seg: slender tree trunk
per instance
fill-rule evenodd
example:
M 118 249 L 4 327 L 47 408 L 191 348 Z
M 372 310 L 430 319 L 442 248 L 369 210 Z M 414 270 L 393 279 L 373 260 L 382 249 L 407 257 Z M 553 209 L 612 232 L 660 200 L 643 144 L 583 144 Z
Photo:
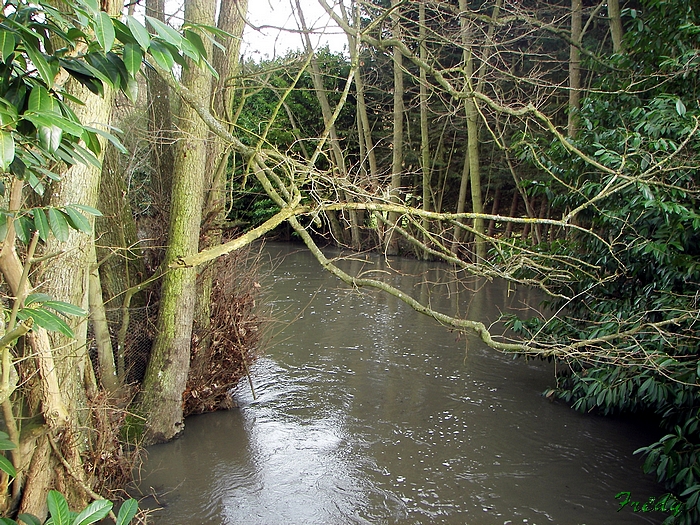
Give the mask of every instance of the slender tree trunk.
M 113 394 L 118 390 L 120 383 L 115 362 L 113 348 L 104 303 L 94 244 L 93 242 L 89 255 L 91 259 L 89 279 L 89 298 L 90 316 L 92 323 L 97 350 L 101 385 L 109 392 Z
M 479 115 L 476 99 L 468 96 L 465 100 L 465 110 L 467 125 L 467 151 L 460 189 L 460 199 L 466 199 L 467 178 L 471 193 L 472 212 L 476 214 L 483 214 L 483 202 L 480 172 L 479 139 Z M 461 34 L 464 51 L 465 76 L 468 90 L 481 91 L 484 85 L 488 60 L 492 51 L 495 23 L 499 15 L 502 0 L 498 0 L 494 6 L 487 33 L 487 39 L 483 49 L 482 61 L 476 72 L 474 66 L 474 46 L 466 16 L 460 16 L 460 22 Z M 485 225 L 483 218 L 477 217 L 473 222 L 476 262 L 483 262 L 486 257 Z M 461 230 L 456 227 L 452 251 L 455 252 L 461 236 Z M 459 6 L 460 12 L 466 15 L 468 8 L 467 0 L 459 0 Z M 457 204 L 461 204 L 464 212 L 463 200 Z
M 494 195 L 494 199 L 492 205 L 491 211 L 491 215 L 497 215 L 500 205 L 501 187 L 502 186 L 498 185 L 495 190 Z M 495 233 L 495 219 L 490 219 L 487 232 L 488 237 L 493 237 Z
M 217 27 L 232 36 L 227 38 L 217 37 L 217 41 L 224 48 L 214 47 L 213 52 L 212 65 L 219 75 L 219 79 L 212 85 L 212 108 L 215 116 L 231 129 L 232 125 L 233 98 L 235 86 L 235 77 L 238 71 L 241 39 L 245 23 L 243 16 L 247 11 L 248 0 L 223 0 L 220 4 Z M 214 133 L 209 133 L 205 173 L 209 178 L 203 224 L 204 231 L 200 242 L 200 250 L 221 244 L 222 240 L 222 225 L 226 219 L 226 188 L 230 153 L 226 145 Z M 207 351 L 211 341 L 211 300 L 214 266 L 210 264 L 203 268 L 197 281 L 198 290 L 196 296 L 194 330 L 197 337 L 199 349 L 193 360 L 209 355 Z M 205 364 L 192 362 L 192 366 L 198 369 L 204 368 Z
M 619 0 L 608 0 L 607 3 L 611 35 L 613 43 L 613 53 L 619 53 L 622 49 L 622 42 L 624 34 L 621 18 L 621 12 Z
M 152 213 L 156 221 L 167 222 L 168 218 L 169 200 L 171 192 L 172 176 L 174 169 L 173 125 L 171 115 L 171 108 L 170 91 L 166 83 L 159 77 L 157 73 L 146 68 L 147 88 L 147 99 L 149 114 L 149 132 L 151 136 L 151 179 L 150 188 L 154 209 Z M 165 23 L 165 0 L 146 0 L 145 6 L 147 15 L 159 20 Z
M 400 189 L 402 185 L 403 157 L 403 134 L 404 104 L 403 100 L 404 90 L 403 67 L 403 56 L 398 46 L 394 46 L 393 51 L 394 88 L 393 99 L 393 124 L 392 157 L 391 179 L 389 191 L 390 201 L 395 204 L 400 204 Z M 388 216 L 390 227 L 385 243 L 385 251 L 387 255 L 395 255 L 399 254 L 398 236 L 393 229 L 400 217 L 398 213 L 392 212 Z M 399 0 L 391 0 L 391 6 L 395 9 L 392 15 L 392 38 L 399 40 L 402 36 L 400 21 Z
M 313 49 L 300 2 L 296 0 L 298 17 L 301 23 L 306 52 L 313 54 L 309 66 L 315 93 L 322 111 L 325 127 L 330 124 L 329 133 L 332 159 L 336 169 L 342 178 L 347 179 L 348 173 L 343 153 L 335 125 L 332 121 L 333 114 L 323 82 L 323 77 L 319 66 L 317 57 Z M 356 250 L 361 249 L 361 238 L 357 214 L 353 209 L 349 211 L 351 231 L 351 246 Z M 337 235 L 342 235 L 335 240 L 342 244 L 346 243 L 345 230 L 341 228 Z M 346 194 L 344 198 L 349 201 L 353 201 L 352 197 Z M 345 194 L 344 190 L 340 191 Z
M 460 183 L 460 187 L 458 197 L 456 213 L 464 213 L 466 206 L 467 194 L 470 181 L 469 173 L 471 164 L 469 160 L 470 151 L 468 147 L 465 150 L 465 158 Z M 454 254 L 457 254 L 459 249 L 459 245 L 463 237 L 463 229 L 458 226 L 455 226 L 453 236 L 453 240 L 451 250 Z M 461 223 L 462 222 L 459 218 L 457 222 Z
M 147 420 L 145 439 L 147 443 L 166 441 L 177 435 L 183 428 L 182 396 L 185 388 L 190 359 L 190 348 L 196 292 L 196 268 L 179 268 L 167 271 L 163 278 L 157 325 L 157 332 L 142 387 L 140 410 Z M 190 105 L 183 104 L 180 113 L 181 138 L 177 141 L 171 200 L 168 243 L 164 264 L 168 265 L 178 258 L 192 255 L 198 252 L 205 184 L 207 128 Z M 183 70 L 181 82 L 202 104 L 209 106 L 212 86 L 211 74 L 193 66 Z M 216 4 L 210 0 L 188 0 L 185 5 L 185 20 L 195 24 L 214 25 Z M 211 54 L 212 43 L 204 37 L 207 54 Z
M 378 185 L 378 169 L 374 142 L 372 136 L 372 128 L 369 120 L 365 95 L 365 91 L 359 45 L 361 40 L 348 31 L 347 36 L 349 44 L 351 62 L 357 65 L 354 78 L 356 97 L 356 103 L 358 138 L 360 146 L 360 169 L 364 179 L 360 182 L 372 188 Z M 355 17 L 354 22 L 354 27 L 361 27 L 359 4 L 354 4 Z M 358 223 L 363 225 L 364 219 L 362 214 L 358 213 Z M 343 9 L 343 16 L 347 17 L 347 13 Z
M 515 217 L 517 210 L 519 198 L 519 192 L 514 189 L 509 212 L 509 217 Z M 504 234 L 504 238 L 508 239 L 512 236 L 513 222 L 509 221 L 506 226 L 506 229 Z
M 425 68 L 420 68 L 420 87 L 419 96 L 420 114 L 421 144 L 420 148 L 421 156 L 422 190 L 422 209 L 425 211 L 431 211 L 431 165 L 428 108 L 429 103 L 428 94 L 427 73 Z M 426 13 L 426 2 L 421 0 L 419 7 L 419 25 L 420 57 L 423 62 L 427 62 L 428 57 L 427 40 Z M 429 231 L 429 220 L 423 219 L 423 227 L 425 231 Z M 430 256 L 426 249 L 423 253 L 423 258 L 427 260 Z M 427 245 L 430 242 L 428 237 L 424 236 L 423 242 Z
M 130 308 L 145 308 L 146 302 L 145 292 L 126 292 L 145 280 L 146 274 L 144 262 L 139 245 L 136 223 L 129 199 L 125 182 L 127 175 L 120 171 L 116 150 L 108 146 L 103 166 L 98 202 L 98 208 L 104 216 L 95 218 L 96 241 L 95 245 L 99 269 L 99 277 L 103 300 L 108 309 L 106 316 L 116 333 L 116 361 L 117 375 L 121 385 L 126 378 L 126 334 L 130 334 L 130 338 L 138 348 L 150 347 L 150 340 L 142 324 L 131 323 Z
M 569 70 L 569 94 L 567 132 L 569 137 L 574 137 L 576 133 L 578 114 L 580 108 L 581 88 L 581 67 L 580 50 L 582 27 L 582 0 L 571 0 L 571 40 L 573 43 L 570 47 Z

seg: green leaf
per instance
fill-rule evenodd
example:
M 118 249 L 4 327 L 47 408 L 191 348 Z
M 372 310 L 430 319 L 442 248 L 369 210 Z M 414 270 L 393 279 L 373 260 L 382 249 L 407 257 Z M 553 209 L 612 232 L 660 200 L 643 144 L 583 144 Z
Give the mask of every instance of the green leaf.
M 0 213 L 0 240 L 4 240 L 7 234 L 7 215 L 4 213 Z
M 99 11 L 100 7 L 99 6 L 98 0 L 77 0 L 79 4 L 80 4 L 86 7 L 90 10 L 94 12 L 95 12 Z
M 4 131 L 0 131 L 0 168 L 3 172 L 7 172 L 11 163 L 12 163 L 15 157 L 15 144 L 11 133 Z
M 179 49 L 181 49 L 182 37 L 179 32 L 159 20 L 149 16 L 145 16 L 149 23 L 163 40 L 173 45 Z
M 44 301 L 42 306 L 51 308 L 61 313 L 66 315 L 70 315 L 80 317 L 84 317 L 88 315 L 88 312 L 81 308 L 77 306 L 67 302 L 49 299 L 49 300 Z
M 109 84 L 112 82 L 109 76 L 94 67 L 90 63 L 83 61 L 79 61 L 72 59 L 62 59 L 60 62 L 63 67 L 73 76 L 84 82 L 89 79 L 93 81 L 100 81 Z
M 26 513 L 22 513 L 17 516 L 18 520 L 20 520 L 26 524 L 27 525 L 41 525 L 41 521 L 35 516 L 31 514 Z
M 48 221 L 45 214 L 44 209 L 40 208 L 35 208 L 31 211 L 34 217 L 34 225 L 36 230 L 39 234 L 40 239 L 43 241 L 47 241 L 49 237 L 50 233 L 50 229 Z
M 73 525 L 90 525 L 102 519 L 108 515 L 113 505 L 110 501 L 102 499 L 103 500 L 96 500 L 91 503 L 81 512 L 77 515 L 73 522 Z
M 12 450 L 17 448 L 17 445 L 13 442 L 9 440 L 9 435 L 8 437 L 6 433 L 5 436 L 1 439 L 0 440 L 0 450 Z
M 105 11 L 100 11 L 99 15 L 95 21 L 95 35 L 105 53 L 110 51 L 113 46 L 115 38 L 115 32 L 111 17 Z
M 35 38 L 24 38 L 25 49 L 32 63 L 36 68 L 39 75 L 45 84 L 50 88 L 53 86 L 53 81 L 55 74 L 54 70 L 49 64 L 43 54 L 39 49 L 39 41 Z
M 9 518 L 0 518 L 0 525 L 17 525 L 19 524 L 15 521 Z
M 58 102 L 44 86 L 35 86 L 31 93 L 29 95 L 29 102 L 28 109 L 37 113 L 51 113 L 60 114 L 61 112 Z
M 140 46 L 143 51 L 148 50 L 150 45 L 151 40 L 150 35 L 145 27 L 136 19 L 132 16 L 130 14 L 127 18 L 127 23 L 128 27 L 131 31 L 133 36 L 136 40 Z
M 680 98 L 676 101 L 675 107 L 677 112 L 680 116 L 684 116 L 686 113 L 686 107 Z
M 204 59 L 202 59 L 202 61 L 215 79 L 219 81 L 219 75 L 215 68 L 210 64 L 208 60 Z
M 5 64 L 14 51 L 16 46 L 16 38 L 14 34 L 10 31 L 4 30 L 6 31 L 0 31 L 0 56 L 2 60 Z
M 33 87 L 29 97 L 28 107 L 29 111 L 39 115 L 47 116 L 52 115 L 60 116 L 60 107 L 58 101 L 42 85 Z M 44 125 L 35 123 L 37 126 L 40 145 L 51 153 L 55 153 L 61 143 L 63 132 L 62 128 L 54 124 L 49 123 Z
M 135 77 L 140 69 L 143 59 L 143 52 L 139 45 L 134 43 L 124 44 L 123 57 L 124 64 L 131 77 Z
M 98 128 L 94 128 L 89 126 L 85 126 L 85 129 L 106 139 L 122 154 L 127 154 L 128 150 L 115 135 L 104 131 Z
M 41 146 L 51 153 L 55 153 L 60 146 L 63 135 L 63 130 L 57 126 L 41 126 L 38 130 L 39 141 Z
M 23 118 L 33 123 L 38 128 L 44 126 L 48 127 L 53 126 L 57 126 L 64 132 L 78 138 L 82 137 L 84 131 L 83 127 L 61 116 L 50 113 L 43 113 L 25 112 Z
M 70 512 L 65 498 L 57 491 L 51 490 L 47 497 L 47 502 L 50 515 L 55 525 L 69 525 L 70 519 Z
M 102 149 L 102 145 L 99 140 L 97 134 L 86 129 L 82 137 L 88 150 L 94 154 L 95 156 L 99 156 Z
M 202 58 L 202 57 L 198 49 L 190 42 L 186 39 L 182 39 L 181 46 L 182 50 L 185 55 L 191 59 L 196 63 L 199 64 Z
M 4 472 L 11 477 L 16 477 L 16 472 L 14 467 L 10 461 L 4 456 L 0 454 L 0 470 Z
M 23 244 L 28 244 L 31 238 L 33 231 L 33 222 L 29 220 L 27 216 L 20 216 L 15 219 L 13 223 L 18 238 Z
M 116 523 L 115 525 L 128 525 L 136 514 L 138 510 L 138 504 L 136 500 L 131 498 L 123 502 L 119 510 Z
M 92 67 L 103 75 L 103 80 L 106 80 L 113 88 L 119 88 L 121 78 L 119 70 L 112 61 L 107 58 L 107 56 L 101 53 L 96 52 L 94 53 L 89 53 L 85 58 Z
M 102 167 L 99 161 L 94 154 L 78 144 L 73 144 L 72 146 L 74 155 L 78 157 L 81 162 L 87 165 L 91 165 L 99 169 Z
M 56 314 L 43 309 L 22 308 L 17 315 L 21 320 L 25 320 L 31 317 L 36 325 L 49 331 L 53 331 L 61 333 L 67 337 L 73 338 L 74 334 L 68 324 Z
M 199 34 L 187 28 L 184 32 L 184 38 L 191 44 L 196 48 L 200 56 L 201 57 L 207 59 L 207 53 L 203 42 Z
M 25 305 L 28 306 L 36 302 L 42 303 L 53 299 L 50 295 L 43 293 L 33 293 L 29 294 L 25 300 Z
M 168 48 L 160 42 L 154 40 L 150 43 L 149 52 L 159 67 L 168 71 L 173 69 L 175 62 Z
M 127 70 L 121 56 L 113 52 L 109 52 L 106 56 L 116 70 L 119 76 L 119 86 L 123 89 L 129 79 L 133 78 L 132 77 Z
M 0 98 L 0 126 L 14 126 L 18 118 L 18 112 L 17 108 L 8 101 L 4 99 Z
M 100 217 L 104 215 L 97 209 L 93 207 L 85 205 L 78 204 L 74 204 L 70 206 L 72 207 L 82 211 L 83 212 L 91 215 Z
M 131 102 L 136 102 L 138 95 L 138 82 L 135 78 L 130 78 L 127 82 L 127 84 L 123 91 L 127 97 Z
M 68 221 L 71 226 L 75 229 L 85 233 L 91 233 L 92 229 L 89 220 L 82 214 L 76 210 L 69 206 L 67 206 L 62 210 L 67 216 Z
M 69 231 L 69 225 L 64 214 L 55 208 L 48 208 L 48 214 L 51 230 L 58 241 L 64 242 L 68 239 Z

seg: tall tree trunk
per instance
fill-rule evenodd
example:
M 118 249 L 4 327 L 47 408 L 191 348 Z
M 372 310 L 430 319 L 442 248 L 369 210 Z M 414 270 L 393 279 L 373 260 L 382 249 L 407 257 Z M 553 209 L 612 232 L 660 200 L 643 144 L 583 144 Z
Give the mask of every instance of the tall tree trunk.
M 619 53 L 622 49 L 622 42 L 624 34 L 621 18 L 621 12 L 619 0 L 608 0 L 607 3 L 610 28 L 613 45 L 613 53 Z
M 147 422 L 144 436 L 147 443 L 166 441 L 177 435 L 183 428 L 182 396 L 185 389 L 190 358 L 190 348 L 196 292 L 196 268 L 179 268 L 167 271 L 163 278 L 155 339 L 143 384 L 139 407 Z M 180 113 L 181 135 L 177 142 L 172 187 L 168 242 L 164 264 L 168 265 L 178 258 L 197 253 L 204 195 L 206 160 L 206 141 L 208 130 L 191 106 L 183 104 Z M 202 104 L 209 105 L 212 85 L 211 75 L 193 65 L 183 70 L 181 82 Z M 184 13 L 186 21 L 195 24 L 214 25 L 217 4 L 209 0 L 187 0 Z M 203 38 L 206 54 L 210 56 L 212 45 L 208 38 Z
M 98 208 L 104 216 L 95 218 L 95 228 L 97 241 L 95 245 L 99 268 L 99 279 L 103 300 L 108 309 L 107 318 L 116 332 L 116 364 L 119 383 L 123 383 L 127 375 L 125 354 L 127 333 L 133 342 L 132 347 L 145 348 L 150 345 L 150 340 L 142 326 L 130 322 L 132 308 L 145 308 L 146 302 L 145 291 L 134 292 L 133 288 L 145 280 L 146 274 L 144 262 L 139 245 L 136 222 L 129 200 L 127 187 L 125 181 L 129 174 L 122 173 L 117 157 L 118 153 L 114 148 L 108 146 L 103 166 L 98 201 Z M 145 315 L 138 319 L 145 319 Z
M 467 97 L 464 102 L 467 126 L 467 151 L 460 189 L 460 199 L 458 203 L 458 214 L 465 210 L 466 191 L 467 185 L 471 188 L 472 213 L 483 214 L 483 201 L 481 185 L 479 147 L 479 113 L 475 97 Z M 467 89 L 479 92 L 483 89 L 489 57 L 492 51 L 494 30 L 503 0 L 498 0 L 494 6 L 487 33 L 487 39 L 483 49 L 481 64 L 476 72 L 474 68 L 474 45 L 466 16 L 460 16 L 460 24 L 462 43 L 464 50 L 463 56 Z M 482 217 L 476 217 L 473 222 L 476 262 L 482 262 L 486 257 L 486 242 L 483 236 L 485 232 L 485 223 Z M 456 226 L 452 251 L 456 252 L 462 231 Z M 467 0 L 459 0 L 460 13 L 466 15 L 468 8 Z
M 422 209 L 425 211 L 431 211 L 431 162 L 429 138 L 429 130 L 428 107 L 429 101 L 428 94 L 427 73 L 425 68 L 420 68 L 420 89 L 419 94 L 420 116 L 421 142 L 420 148 L 421 156 L 422 192 Z M 427 62 L 428 56 L 427 41 L 426 12 L 426 2 L 421 0 L 419 7 L 419 25 L 420 57 L 423 62 Z M 423 219 L 423 227 L 425 231 L 429 231 L 429 223 L 428 219 Z M 427 260 L 430 256 L 428 251 L 424 249 L 423 256 Z M 425 235 L 423 241 L 426 245 L 430 242 L 428 236 Z
M 151 152 L 151 170 L 150 193 L 154 207 L 152 214 L 155 220 L 166 222 L 168 218 L 169 201 L 171 193 L 172 176 L 174 169 L 174 148 L 173 144 L 174 136 L 171 108 L 170 91 L 165 81 L 160 78 L 156 72 L 146 68 L 147 90 L 147 99 L 149 115 L 148 121 L 152 147 Z M 145 5 L 146 14 L 165 23 L 165 0 L 146 0 Z
M 224 38 L 220 36 L 216 39 L 223 49 L 215 46 L 213 50 L 212 65 L 219 75 L 212 87 L 212 108 L 215 116 L 223 122 L 227 123 L 230 130 L 233 125 L 232 115 L 235 80 L 239 65 L 241 39 L 245 23 L 243 16 L 247 11 L 248 0 L 223 0 L 220 4 L 217 27 L 232 36 Z M 205 175 L 210 177 L 203 215 L 203 233 L 200 243 L 200 250 L 221 244 L 222 239 L 222 225 L 226 219 L 226 190 L 230 152 L 222 140 L 213 133 L 209 133 L 207 152 Z M 192 366 L 202 370 L 207 364 L 194 362 L 208 355 L 207 349 L 211 343 L 211 300 L 214 266 L 210 263 L 202 269 L 197 282 L 197 288 L 194 323 L 194 331 L 197 336 L 199 351 L 193 358 Z
M 300 2 L 296 0 L 297 12 L 301 25 L 306 52 L 312 54 L 309 66 L 315 93 L 322 111 L 325 126 L 329 128 L 329 134 L 331 150 L 331 156 L 336 169 L 343 179 L 347 179 L 348 173 L 344 157 L 333 118 L 333 111 L 330 105 L 323 81 L 323 77 L 319 66 L 317 57 L 313 49 Z M 351 231 L 351 247 L 358 251 L 361 247 L 361 238 L 357 214 L 353 209 L 349 211 Z M 335 240 L 342 244 L 346 243 L 344 229 L 340 229 L 342 237 Z M 345 199 L 350 201 L 354 200 L 342 190 Z
M 117 391 L 121 383 L 117 371 L 115 356 L 110 334 L 104 303 L 94 243 L 93 243 L 89 254 L 91 261 L 89 279 L 89 298 L 90 318 L 93 324 L 93 331 L 98 354 L 98 359 L 101 385 L 109 392 L 113 394 Z
M 578 114 L 580 108 L 581 88 L 581 67 L 580 50 L 582 27 L 582 0 L 571 0 L 571 40 L 569 64 L 569 95 L 568 112 L 567 133 L 569 137 L 574 137 L 576 133 Z
M 352 32 L 347 32 L 351 62 L 357 65 L 354 76 L 356 103 L 358 138 L 360 149 L 360 171 L 364 176 L 360 183 L 372 188 L 378 184 L 378 169 L 374 142 L 372 136 L 372 128 L 369 120 L 365 95 L 364 79 L 362 72 L 362 65 L 360 59 L 360 40 Z M 355 14 L 354 21 L 354 27 L 361 27 L 360 9 L 358 4 L 353 5 Z M 358 223 L 362 224 L 364 220 L 362 213 L 358 212 Z M 342 12 L 347 21 L 347 14 L 344 9 Z
M 393 99 L 393 127 L 391 180 L 389 191 L 390 201 L 395 204 L 400 204 L 400 190 L 402 183 L 403 159 L 403 130 L 404 108 L 403 94 L 404 89 L 403 68 L 403 56 L 398 46 L 394 46 L 393 51 L 394 88 Z M 385 242 L 385 251 L 387 255 L 397 255 L 399 251 L 398 244 L 398 236 L 393 229 L 400 217 L 398 213 L 392 212 L 388 215 L 390 229 Z M 401 40 L 402 34 L 400 20 L 399 0 L 392 0 L 391 5 L 394 10 L 392 14 L 392 37 L 397 40 Z
M 38 512 L 45 516 L 45 499 L 49 489 L 59 483 L 68 500 L 77 505 L 85 502 L 85 492 L 82 485 L 88 484 L 82 462 L 82 453 L 88 450 L 91 437 L 87 431 L 91 415 L 88 406 L 89 393 L 96 391 L 95 377 L 87 350 L 87 320 L 74 318 L 68 320 L 76 338 L 69 338 L 56 332 L 47 335 L 42 329 L 28 337 L 35 344 L 45 348 L 48 343 L 62 401 L 66 407 L 67 423 L 59 434 L 49 436 L 61 450 L 63 457 L 71 472 L 66 472 L 62 467 L 50 468 L 59 463 L 45 441 L 41 453 L 34 458 L 34 468 L 30 468 L 26 478 L 25 493 L 20 506 L 21 512 Z M 89 275 L 94 255 L 93 248 L 94 236 L 70 229 L 66 242 L 60 242 L 50 236 L 44 247 L 44 254 L 57 254 L 38 271 L 43 284 L 40 289 L 55 299 L 73 304 L 89 310 Z M 101 170 L 93 165 L 77 164 L 65 172 L 61 180 L 51 184 L 47 205 L 59 208 L 73 203 L 96 207 Z M 71 105 L 79 121 L 107 130 L 111 120 L 115 92 L 106 87 L 103 96 L 96 96 L 76 81 L 69 81 L 65 88 L 66 92 L 85 103 Z M 111 0 L 102 2 L 103 9 L 112 16 L 119 15 L 123 3 Z M 94 232 L 94 219 L 90 215 L 87 220 Z M 102 153 L 106 147 L 105 140 L 101 139 Z M 54 416 L 45 413 L 46 420 L 50 421 Z M 43 453 L 47 461 L 39 460 Z

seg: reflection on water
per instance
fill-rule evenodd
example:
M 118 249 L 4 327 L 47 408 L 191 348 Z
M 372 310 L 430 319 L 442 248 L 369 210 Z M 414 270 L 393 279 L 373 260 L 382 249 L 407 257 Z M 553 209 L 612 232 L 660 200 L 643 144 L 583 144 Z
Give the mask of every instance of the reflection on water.
M 666 517 L 660 513 L 636 514 L 626 509 L 617 513 L 616 493 L 629 490 L 638 501 L 663 491 L 641 473 L 640 460 L 631 451 L 652 441 L 646 429 L 630 423 L 579 414 L 540 395 L 552 382 L 552 368 L 546 363 L 518 360 L 493 352 L 472 338 L 462 339 L 384 294 L 351 291 L 324 273 L 305 252 L 291 253 L 285 245 L 268 248 L 276 261 L 283 259 L 265 286 L 279 316 L 297 320 L 285 328 L 253 370 L 257 399 L 242 384 L 236 394 L 240 409 L 190 418 L 183 437 L 172 443 L 150 448 L 141 490 L 153 490 L 164 509 L 156 516 L 155 523 L 268 524 L 537 524 L 660 523 Z M 398 260 L 392 265 L 408 275 L 392 278 L 442 311 L 460 311 L 470 318 L 494 321 L 501 309 L 516 307 L 521 300 L 501 285 L 485 285 L 477 294 L 460 292 L 452 284 L 436 288 L 421 285 L 427 265 Z M 354 270 L 372 268 L 362 261 L 353 261 Z

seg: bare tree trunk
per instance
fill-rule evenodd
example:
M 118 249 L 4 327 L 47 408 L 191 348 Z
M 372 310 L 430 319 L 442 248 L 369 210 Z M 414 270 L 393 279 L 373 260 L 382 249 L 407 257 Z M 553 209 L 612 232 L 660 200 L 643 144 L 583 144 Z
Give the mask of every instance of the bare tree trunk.
M 619 0 L 608 0 L 607 3 L 611 35 L 613 43 L 613 53 L 619 53 L 622 49 L 622 42 L 624 34 L 621 18 L 621 13 Z
M 162 284 L 156 336 L 143 383 L 140 401 L 140 412 L 148 417 L 144 436 L 147 444 L 170 440 L 183 429 L 182 395 L 185 389 L 190 358 L 190 348 L 196 292 L 196 268 L 178 268 L 165 272 Z M 164 264 L 169 264 L 178 259 L 198 252 L 205 184 L 207 128 L 190 105 L 183 105 L 180 112 L 181 136 L 177 142 L 170 212 L 168 244 Z M 202 104 L 209 106 L 212 86 L 211 74 L 193 66 L 183 70 L 181 82 Z M 195 24 L 214 25 L 217 4 L 208 0 L 188 0 L 185 5 L 185 20 Z M 212 43 L 204 37 L 207 55 L 211 53 Z
M 96 257 L 95 247 L 93 242 L 89 255 L 91 259 L 89 279 L 89 297 L 90 317 L 92 321 L 95 340 L 97 350 L 101 384 L 109 393 L 114 393 L 118 390 L 120 383 L 114 357 L 114 353 L 107 320 Z
M 466 199 L 467 176 L 471 190 L 472 212 L 476 214 L 483 214 L 483 202 L 480 173 L 479 140 L 479 114 L 475 97 L 466 97 L 465 102 L 465 110 L 467 125 L 467 151 L 460 189 L 460 198 Z M 474 68 L 473 44 L 466 16 L 460 16 L 460 24 L 464 53 L 465 75 L 468 90 L 481 91 L 484 84 L 487 66 L 487 62 L 492 50 L 495 23 L 499 15 L 502 0 L 498 0 L 494 6 L 487 33 L 487 40 L 483 50 L 482 62 L 476 72 Z M 485 232 L 485 223 L 482 217 L 476 217 L 473 222 L 476 262 L 483 262 L 486 257 L 486 242 L 483 236 Z M 454 253 L 462 233 L 456 226 L 452 250 Z M 466 14 L 468 10 L 467 0 L 459 0 L 460 13 Z
M 323 79 L 316 55 L 313 49 L 300 2 L 296 0 L 298 18 L 301 23 L 306 52 L 312 54 L 310 62 L 310 72 L 316 96 L 322 111 L 324 123 L 327 127 L 330 123 L 329 134 L 333 163 L 342 178 L 347 179 L 348 172 L 335 125 L 332 121 L 333 113 L 323 83 Z M 361 238 L 357 214 L 353 209 L 349 211 L 351 231 L 351 246 L 358 251 L 361 247 Z M 335 240 L 342 244 L 346 243 L 344 229 L 340 228 L 336 235 L 341 235 Z M 354 200 L 342 190 L 345 199 L 350 201 Z
M 425 211 L 431 211 L 431 176 L 432 172 L 431 167 L 430 144 L 428 110 L 429 101 L 428 96 L 427 73 L 425 68 L 420 68 L 420 86 L 419 95 L 421 139 L 420 151 L 422 179 L 422 209 Z M 428 54 L 427 44 L 426 9 L 425 1 L 421 0 L 419 7 L 419 25 L 420 57 L 422 61 L 427 62 Z M 424 231 L 429 231 L 429 221 L 424 218 L 423 223 Z M 427 260 L 430 256 L 426 249 L 423 253 L 423 258 Z M 423 241 L 427 246 L 430 241 L 426 234 Z
M 398 46 L 394 46 L 393 53 L 394 84 L 393 103 L 393 130 L 391 179 L 389 191 L 390 201 L 395 204 L 400 203 L 400 189 L 402 185 L 403 157 L 403 131 L 404 105 L 403 56 Z M 388 216 L 390 227 L 385 243 L 385 251 L 387 255 L 397 255 L 399 251 L 398 242 L 398 236 L 393 229 L 399 220 L 399 214 L 391 211 Z M 400 20 L 399 0 L 392 0 L 391 5 L 394 10 L 392 14 L 392 37 L 397 40 L 401 40 L 402 34 Z
M 149 128 L 152 146 L 151 155 L 151 182 L 150 186 L 154 209 L 153 214 L 156 220 L 167 222 L 168 218 L 169 201 L 171 190 L 171 180 L 174 169 L 173 125 L 171 115 L 171 108 L 170 91 L 166 83 L 160 78 L 156 72 L 146 68 L 146 74 L 148 90 Z M 159 20 L 165 23 L 165 0 L 146 0 L 145 6 L 147 15 Z
M 231 129 L 233 124 L 232 120 L 233 98 L 235 86 L 235 77 L 238 71 L 241 39 L 245 23 L 244 15 L 247 11 L 248 0 L 222 0 L 219 10 L 217 28 L 233 36 L 226 38 L 218 37 L 217 41 L 224 49 L 214 46 L 212 64 L 219 75 L 212 88 L 212 104 L 214 115 Z M 204 212 L 203 228 L 200 249 L 204 249 L 221 244 L 222 238 L 222 225 L 226 219 L 226 189 L 230 152 L 220 138 L 210 132 L 207 147 L 205 175 L 210 177 Z M 207 265 L 202 270 L 198 278 L 194 322 L 194 330 L 198 340 L 199 351 L 192 359 L 208 355 L 207 349 L 211 343 L 211 299 L 214 265 Z M 191 363 L 196 368 L 202 368 L 202 363 Z
M 519 192 L 514 189 L 511 204 L 508 217 L 514 217 L 517 211 L 519 196 Z M 513 222 L 508 221 L 504 235 L 504 238 L 508 239 L 512 236 Z
M 571 0 L 571 40 L 573 43 L 570 47 L 569 70 L 569 94 L 567 132 L 568 137 L 574 137 L 576 133 L 578 114 L 580 108 L 581 88 L 581 67 L 580 50 L 582 27 L 582 0 Z
M 364 177 L 361 183 L 371 187 L 378 185 L 378 169 L 374 142 L 372 136 L 372 128 L 369 120 L 365 95 L 364 79 L 362 73 L 362 67 L 359 55 L 359 48 L 360 40 L 349 32 L 345 34 L 348 38 L 351 62 L 357 64 L 354 79 L 356 94 L 356 102 L 358 137 L 360 148 L 360 169 Z M 354 22 L 354 27 L 361 27 L 359 5 L 354 4 L 355 17 Z M 363 224 L 363 216 L 358 213 L 358 223 Z M 343 16 L 347 17 L 347 13 L 343 10 Z
M 497 215 L 500 206 L 501 186 L 497 184 L 494 194 L 494 199 L 492 205 L 491 211 L 491 215 Z M 487 235 L 489 237 L 493 237 L 495 232 L 495 220 L 491 219 L 488 226 Z

